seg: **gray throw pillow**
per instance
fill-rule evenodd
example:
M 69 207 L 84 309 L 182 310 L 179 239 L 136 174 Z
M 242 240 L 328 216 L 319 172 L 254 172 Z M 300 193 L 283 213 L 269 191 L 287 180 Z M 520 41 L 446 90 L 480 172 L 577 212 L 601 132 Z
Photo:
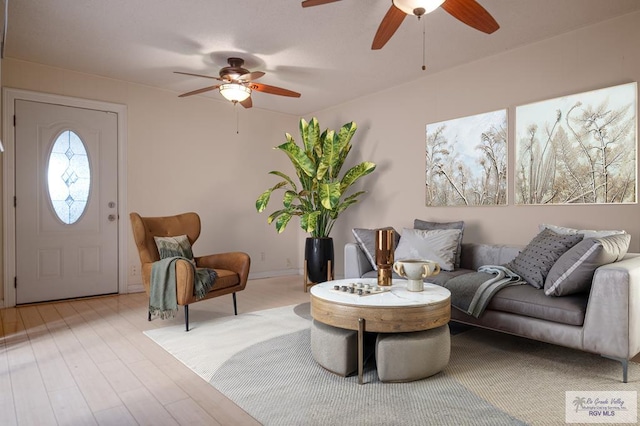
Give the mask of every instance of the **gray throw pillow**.
M 376 231 L 379 229 L 389 229 L 394 231 L 394 250 L 399 246 L 400 234 L 392 227 L 385 227 L 381 228 L 373 229 L 355 228 L 351 230 L 359 246 L 366 256 L 375 271 L 377 267 L 375 259 L 376 247 L 375 248 L 376 240 Z
M 418 219 L 414 219 L 414 228 L 423 230 L 446 229 L 458 229 L 461 231 L 460 233 L 456 251 L 455 264 L 455 269 L 460 268 L 461 260 L 462 243 L 464 228 L 464 221 L 448 222 L 438 222 L 426 221 Z
M 558 259 L 549 272 L 544 285 L 545 294 L 549 296 L 563 296 L 588 291 L 591 287 L 592 280 L 596 269 L 603 265 L 615 262 L 623 258 L 627 253 L 631 239 L 630 234 L 618 234 L 600 238 L 587 238 L 577 244 L 566 252 Z
M 186 235 L 179 235 L 181 236 L 159 237 L 154 237 L 155 242 L 161 259 L 172 257 L 182 257 L 193 260 L 193 255 L 191 245 Z
M 460 235 L 462 231 L 458 229 L 447 229 L 427 230 L 411 229 L 403 228 L 402 238 L 395 252 L 395 260 L 406 260 L 411 259 L 436 261 L 442 270 L 449 271 L 454 271 L 455 255 L 457 246 Z
M 528 283 L 534 287 L 539 289 L 543 288 L 548 273 L 560 256 L 583 239 L 583 236 L 579 234 L 573 235 L 564 235 L 556 233 L 549 229 L 545 229 L 534 237 L 531 241 L 518 255 L 514 260 L 505 266 L 520 276 Z

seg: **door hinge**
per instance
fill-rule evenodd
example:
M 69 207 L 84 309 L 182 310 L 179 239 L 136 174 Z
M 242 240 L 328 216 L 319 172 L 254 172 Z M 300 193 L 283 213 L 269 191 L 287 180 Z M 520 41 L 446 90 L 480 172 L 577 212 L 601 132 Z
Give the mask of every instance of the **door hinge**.
M 16 116 L 14 113 L 13 118 L 13 125 L 15 128 L 16 124 Z
M 14 288 L 17 288 L 17 277 L 18 276 L 14 277 Z
M 14 207 L 17 207 L 17 197 L 15 196 L 13 197 Z

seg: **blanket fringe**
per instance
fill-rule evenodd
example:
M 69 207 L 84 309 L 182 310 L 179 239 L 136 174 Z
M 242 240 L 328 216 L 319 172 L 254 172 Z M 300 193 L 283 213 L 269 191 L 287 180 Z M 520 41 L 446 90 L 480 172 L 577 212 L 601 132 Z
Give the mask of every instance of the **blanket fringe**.
M 178 309 L 166 309 L 164 310 L 156 307 L 150 306 L 149 307 L 149 311 L 151 318 L 159 318 L 164 320 L 166 319 L 170 319 L 175 317 L 178 311 Z
M 195 270 L 196 274 L 196 279 L 194 283 L 194 294 L 197 300 L 204 298 L 212 288 L 217 278 L 217 273 L 215 270 L 206 268 L 199 268 Z

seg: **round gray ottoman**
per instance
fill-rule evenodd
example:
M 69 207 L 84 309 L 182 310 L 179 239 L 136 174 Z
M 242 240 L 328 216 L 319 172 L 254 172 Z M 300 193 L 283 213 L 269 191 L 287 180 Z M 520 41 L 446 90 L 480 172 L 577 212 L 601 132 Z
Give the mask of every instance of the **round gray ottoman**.
M 347 376 L 357 371 L 358 367 L 358 354 L 357 331 L 339 328 L 327 325 L 323 323 L 313 320 L 312 322 L 310 336 L 312 356 L 316 362 L 326 369 L 336 374 L 343 376 Z
M 450 340 L 450 334 L 448 324 L 440 327 L 424 331 L 404 333 L 380 333 L 377 338 L 375 355 L 379 379 L 384 382 L 407 382 L 422 379 L 434 375 L 446 367 L 449 361 L 451 347 Z

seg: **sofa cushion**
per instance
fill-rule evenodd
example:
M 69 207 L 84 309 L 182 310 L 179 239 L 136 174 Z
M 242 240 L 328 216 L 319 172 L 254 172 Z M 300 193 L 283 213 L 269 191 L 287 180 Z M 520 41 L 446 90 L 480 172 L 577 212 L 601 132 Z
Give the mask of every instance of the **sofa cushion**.
M 486 310 L 491 310 L 507 312 L 564 324 L 579 326 L 583 325 L 588 299 L 588 293 L 577 294 L 559 298 L 546 296 L 543 290 L 534 288 L 531 286 L 521 285 L 519 286 L 512 286 L 504 288 L 495 294 L 488 305 Z
M 375 259 L 376 249 L 376 232 L 378 229 L 391 230 L 394 232 L 394 249 L 398 247 L 400 235 L 393 227 L 385 227 L 381 228 L 373 229 L 355 228 L 351 230 L 358 244 L 366 256 L 373 268 L 373 269 L 377 271 L 377 267 Z
M 583 230 L 559 226 L 548 224 L 539 224 L 539 230 L 541 231 L 545 229 L 550 229 L 555 232 L 559 234 L 570 235 L 580 234 L 585 238 L 596 238 L 620 234 L 624 234 L 627 232 L 623 230 Z
M 562 296 L 589 291 L 591 284 L 596 269 L 603 265 L 615 262 L 623 258 L 628 250 L 631 238 L 630 234 L 616 234 L 605 237 L 599 238 L 587 238 L 577 244 L 561 256 L 552 267 L 545 281 L 545 294 L 549 296 Z
M 531 241 L 518 255 L 514 260 L 505 266 L 522 277 L 528 283 L 538 289 L 543 287 L 546 278 L 550 270 L 560 256 L 584 238 L 581 234 L 571 235 L 565 235 L 559 234 L 549 229 L 545 229 L 534 237 Z
M 430 260 L 438 263 L 443 270 L 451 271 L 455 269 L 455 262 L 459 239 L 462 231 L 457 229 L 424 230 L 404 228 L 401 239 L 395 251 L 395 260 L 419 259 L 424 260 Z
M 414 228 L 424 230 L 447 229 L 457 229 L 461 230 L 458 242 L 458 246 L 456 252 L 455 269 L 460 268 L 461 262 L 462 242 L 463 238 L 464 226 L 464 221 L 446 222 L 438 222 L 426 221 L 418 219 L 414 219 Z
M 512 261 L 521 251 L 522 247 L 507 245 L 469 243 L 464 243 L 462 247 L 461 268 L 465 269 L 476 270 L 480 267 L 486 265 L 502 265 Z

